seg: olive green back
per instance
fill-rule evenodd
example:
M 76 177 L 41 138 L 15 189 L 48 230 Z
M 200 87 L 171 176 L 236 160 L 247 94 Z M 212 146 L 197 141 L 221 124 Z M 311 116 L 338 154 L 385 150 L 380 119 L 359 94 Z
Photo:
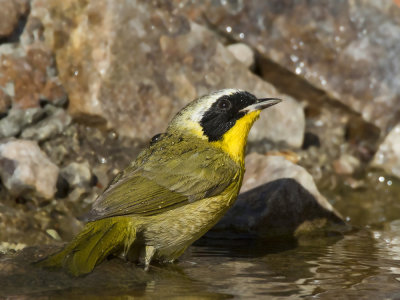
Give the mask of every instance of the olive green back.
M 213 147 L 207 141 L 194 137 L 169 134 L 164 134 L 159 140 L 141 152 L 136 161 L 116 176 L 105 191 L 95 202 L 89 216 L 90 221 L 113 216 L 130 215 L 156 215 L 171 209 L 205 198 L 217 195 L 224 191 L 241 172 L 241 168 L 225 153 L 221 149 Z

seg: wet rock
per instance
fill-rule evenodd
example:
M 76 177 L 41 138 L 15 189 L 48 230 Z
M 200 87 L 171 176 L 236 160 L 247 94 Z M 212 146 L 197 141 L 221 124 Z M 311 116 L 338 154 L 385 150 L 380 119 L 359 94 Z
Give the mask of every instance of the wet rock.
M 214 230 L 232 230 L 249 233 L 261 237 L 271 237 L 277 235 L 289 235 L 302 236 L 318 231 L 323 231 L 344 224 L 340 215 L 319 192 L 311 176 L 305 169 L 290 162 L 281 156 L 264 156 L 253 153 L 246 158 L 246 171 L 240 195 L 234 205 L 216 226 Z
M 14 253 L 23 249 L 27 246 L 26 245 L 21 243 L 0 242 L 0 254 L 7 254 Z
M 355 157 L 349 154 L 343 154 L 340 158 L 334 161 L 333 164 L 334 169 L 337 174 L 348 175 L 353 174 L 358 167 L 360 166 L 360 161 Z
M 15 29 L 18 23 L 19 15 L 19 13 L 17 5 L 15 4 L 13 0 L 0 0 L 0 8 L 1 6 L 0 15 L 0 37 L 5 37 L 11 35 Z
M 364 119 L 385 130 L 398 120 L 400 107 L 400 85 L 397 79 L 400 69 L 400 61 L 397 56 L 400 51 L 400 10 L 396 1 L 378 2 L 371 0 L 341 1 L 337 2 L 321 1 L 286 1 L 274 0 L 270 1 L 206 1 L 207 5 L 187 2 L 179 7 L 188 15 L 200 20 L 205 16 L 208 23 L 223 34 L 249 45 L 256 50 L 264 57 L 291 71 L 363 115 Z
M 60 78 L 68 94 L 70 103 L 69 108 L 74 117 L 89 123 L 106 123 L 120 134 L 145 140 L 157 133 L 164 131 L 167 123 L 177 111 L 190 101 L 197 97 L 218 89 L 230 87 L 245 89 L 261 97 L 288 97 L 278 94 L 274 87 L 250 73 L 244 65 L 238 63 L 229 50 L 220 43 L 215 35 L 204 27 L 191 22 L 163 2 L 146 2 L 138 3 L 128 2 L 118 3 L 108 0 L 83 2 L 75 0 L 66 1 L 62 4 L 47 0 L 33 2 L 30 18 L 40 20 L 43 25 L 45 41 L 55 52 Z M 297 146 L 304 132 L 292 139 L 289 135 L 297 135 L 303 129 L 304 117 L 298 113 L 299 104 L 289 99 L 287 105 L 278 106 L 268 113 L 272 115 L 278 109 L 281 126 L 287 132 L 279 135 L 279 139 L 284 139 Z M 266 138 L 274 139 L 276 126 L 260 122 L 256 125 Z M 293 114 L 285 111 L 289 106 L 295 110 Z
M 40 141 L 46 140 L 64 132 L 65 128 L 71 123 L 72 119 L 70 115 L 63 109 L 59 108 L 54 108 L 50 116 L 31 126 L 27 128 L 22 132 L 21 137 L 25 139 L 31 139 L 35 140 Z
M 396 176 L 400 178 L 400 124 L 399 124 L 393 128 L 379 147 L 377 152 L 374 157 L 372 163 L 371 161 L 371 166 L 376 167 L 383 169 L 388 173 L 392 175 Z
M 255 59 L 253 50 L 247 45 L 243 43 L 236 43 L 228 46 L 227 47 L 227 48 L 234 56 L 237 59 L 242 63 L 248 68 L 250 68 L 254 65 Z
M 0 165 L 1 163 L 0 174 L 3 185 L 8 189 L 10 193 L 16 196 L 21 195 L 32 195 L 47 199 L 51 199 L 54 195 L 56 191 L 56 183 L 59 171 L 58 167 L 51 162 L 45 154 L 40 149 L 36 142 L 24 140 L 11 140 L 0 143 Z

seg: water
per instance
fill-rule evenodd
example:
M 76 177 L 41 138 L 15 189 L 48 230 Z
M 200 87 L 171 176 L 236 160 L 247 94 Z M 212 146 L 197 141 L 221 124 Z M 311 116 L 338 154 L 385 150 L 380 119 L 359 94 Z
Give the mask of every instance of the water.
M 385 175 L 385 181 L 380 180 L 382 173 L 369 173 L 362 181 L 361 188 L 354 189 L 343 183 L 338 185 L 332 190 L 325 190 L 324 193 L 341 213 L 348 219 L 352 229 L 341 236 L 302 238 L 298 240 L 287 238 L 277 238 L 270 240 L 241 239 L 238 235 L 230 234 L 228 239 L 215 238 L 215 234 L 210 234 L 190 247 L 177 263 L 165 266 L 151 266 L 149 272 L 118 259 L 111 259 L 98 266 L 93 273 L 81 278 L 73 278 L 63 272 L 42 270 L 29 264 L 42 256 L 54 251 L 54 249 L 42 247 L 27 248 L 15 254 L 0 256 L 0 298 L 49 299 L 127 299 L 131 298 L 210 299 L 240 298 L 251 299 L 378 299 L 400 299 L 400 181 Z M 391 184 L 387 186 L 387 180 L 391 180 Z
M 116 258 L 101 265 L 90 275 L 76 279 L 61 272 L 52 272 L 39 269 L 27 264 L 44 251 L 36 248 L 27 249 L 16 256 L 4 256 L 0 258 L 0 297 L 22 296 L 26 299 L 39 299 L 54 298 L 59 299 L 86 298 L 126 299 L 130 297 L 156 298 L 161 297 L 180 297 L 196 299 L 249 298 L 262 298 L 267 296 L 273 299 L 333 299 L 337 298 L 358 299 L 371 299 L 376 298 L 393 299 L 400 298 L 400 219 L 388 224 L 381 229 L 358 229 L 341 237 L 309 240 L 298 242 L 290 240 L 278 241 L 224 240 L 203 239 L 190 248 L 177 264 L 166 266 L 153 266 L 148 273 Z

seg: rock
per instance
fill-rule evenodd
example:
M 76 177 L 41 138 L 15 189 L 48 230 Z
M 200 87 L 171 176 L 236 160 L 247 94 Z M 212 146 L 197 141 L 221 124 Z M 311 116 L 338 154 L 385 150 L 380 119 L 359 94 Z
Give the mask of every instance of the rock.
M 353 174 L 355 171 L 360 165 L 360 160 L 355 157 L 349 154 L 344 154 L 340 156 L 340 158 L 334 161 L 333 164 L 334 169 L 337 174 L 348 175 Z
M 51 52 L 43 45 L 38 43 L 34 45 L 23 46 L 20 44 L 17 46 L 11 47 L 6 44 L 0 46 L 0 88 L 7 90 L 7 94 L 12 98 L 14 108 L 24 109 L 36 107 L 39 107 L 39 100 L 45 96 L 52 97 L 54 87 L 48 86 L 52 83 L 46 83 L 49 81 L 56 81 L 54 71 L 55 66 Z
M 288 161 L 283 156 L 268 156 L 252 153 L 246 159 L 246 171 L 240 195 L 234 205 L 216 226 L 214 230 L 233 230 L 253 234 L 259 237 L 270 237 L 278 235 L 294 235 L 298 237 L 322 230 L 330 229 L 338 225 L 344 225 L 342 217 L 319 192 L 310 174 L 303 168 Z
M 235 58 L 245 65 L 248 68 L 252 68 L 250 67 L 254 66 L 255 59 L 253 50 L 247 45 L 243 43 L 237 43 L 227 46 L 228 50 L 233 54 Z
M 48 0 L 33 1 L 30 17 L 40 21 L 43 25 L 45 41 L 55 53 L 60 79 L 68 94 L 70 112 L 75 117 L 89 123 L 105 123 L 122 135 L 147 140 L 156 133 L 163 132 L 172 116 L 191 100 L 215 90 L 229 87 L 245 89 L 261 97 L 277 97 L 288 99 L 286 95 L 279 95 L 275 88 L 254 75 L 243 65 L 238 63 L 229 50 L 221 44 L 212 32 L 180 15 L 162 2 L 117 2 L 108 0 L 81 2 L 77 0 L 64 1 L 61 3 Z M 297 147 L 303 136 L 304 116 L 298 112 L 301 108 L 297 102 L 289 100 L 282 107 L 278 106 L 269 112 L 272 121 L 274 112 L 279 111 L 280 124 L 291 124 L 281 128 L 286 130 L 285 134 L 280 133 L 279 140 L 285 139 Z M 259 124 L 260 132 L 257 137 L 275 139 L 276 124 Z M 25 36 L 26 40 L 33 39 L 28 31 Z M 293 109 L 293 113 L 286 110 Z
M 70 115 L 63 109 L 59 108 L 55 108 L 50 116 L 31 126 L 27 128 L 22 132 L 21 137 L 25 139 L 31 139 L 41 141 L 49 139 L 59 134 L 63 133 L 66 127 L 71 123 L 72 119 Z
M 17 6 L 18 12 L 20 15 L 21 16 L 26 16 L 29 12 L 30 8 L 30 4 L 31 0 L 14 0 L 15 5 Z
M 283 102 L 262 112 L 259 120 L 254 125 L 249 135 L 248 140 L 250 142 L 262 141 L 264 138 L 274 142 L 283 142 L 295 148 L 300 148 L 303 143 L 305 128 L 305 117 L 303 109 L 299 103 L 289 96 L 285 96 Z M 259 94 L 262 97 L 261 91 Z
M 197 20 L 206 19 L 212 28 L 240 42 L 245 43 L 259 52 L 261 56 L 274 62 L 300 76 L 310 83 L 363 115 L 364 119 L 373 123 L 383 130 L 387 130 L 398 120 L 400 107 L 400 83 L 397 79 L 400 72 L 400 62 L 398 58 L 400 51 L 400 9 L 396 1 L 379 2 L 372 0 L 341 1 L 337 2 L 300 0 L 295 2 L 275 0 L 271 1 L 209 1 L 203 2 L 186 2 L 186 5 L 177 5 L 176 9 Z
M 19 15 L 18 7 L 14 2 L 13 0 L 0 0 L 0 8 L 1 6 L 0 15 L 0 37 L 6 37 L 12 34 L 16 27 L 18 23 Z
M 44 101 L 49 102 L 56 106 L 62 107 L 66 106 L 68 102 L 68 98 L 64 88 L 58 80 L 48 80 L 41 95 L 41 100 Z
M 63 176 L 67 181 L 72 188 L 79 187 L 87 187 L 85 188 L 91 187 L 92 177 L 92 175 L 90 167 L 87 161 L 81 163 L 75 162 L 73 162 L 68 165 L 62 169 L 61 170 L 61 176 Z
M 9 109 L 11 106 L 11 99 L 9 95 L 5 93 L 1 88 L 0 91 L 0 115 L 6 114 Z
M 16 196 L 21 195 L 31 195 L 46 199 L 51 199 L 56 191 L 56 184 L 59 171 L 58 167 L 50 161 L 43 151 L 42 152 L 36 142 L 24 140 L 11 140 L 0 143 L 0 175 L 4 186 L 8 189 L 10 193 Z
M 388 173 L 392 175 L 396 176 L 400 178 L 400 124 L 396 125 L 386 137 L 383 142 L 379 147 L 371 163 L 371 166 L 383 169 Z
M 21 243 L 0 242 L 0 254 L 3 254 L 14 253 L 23 249 L 27 246 L 26 245 Z
M 22 129 L 31 124 L 39 120 L 44 114 L 44 110 L 39 107 L 37 108 L 30 108 L 25 110 L 17 109 L 11 109 L 6 117 L 2 118 L 0 121 L 0 138 L 10 137 L 18 135 Z

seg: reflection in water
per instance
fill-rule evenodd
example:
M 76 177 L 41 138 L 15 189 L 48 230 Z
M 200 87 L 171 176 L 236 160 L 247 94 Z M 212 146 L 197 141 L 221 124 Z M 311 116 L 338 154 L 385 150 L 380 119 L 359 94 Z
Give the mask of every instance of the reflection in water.
M 282 238 L 274 240 L 257 240 L 232 235 L 230 240 L 215 231 L 191 246 L 177 264 L 162 266 L 151 266 L 149 272 L 118 259 L 112 259 L 100 265 L 93 273 L 81 278 L 73 278 L 61 271 L 51 272 L 34 267 L 29 263 L 48 253 L 54 252 L 54 249 L 34 248 L 25 249 L 12 256 L 0 255 L 0 298 L 14 296 L 30 299 L 38 298 L 67 299 L 76 298 L 93 299 L 125 299 L 137 297 L 155 298 L 180 297 L 187 299 L 260 298 L 289 299 L 309 298 L 326 299 L 355 299 L 400 298 L 400 206 L 399 201 L 400 183 L 394 180 L 389 190 L 382 190 L 371 183 L 372 191 L 343 189 L 335 192 L 336 206 L 349 215 L 352 224 L 361 227 L 342 236 L 299 239 L 299 241 Z
M 15 257 L 0 257 L 0 297 L 24 295 L 28 298 L 47 297 L 60 299 L 75 298 L 95 298 L 99 297 L 113 299 L 136 297 L 180 297 L 198 299 L 215 299 L 236 297 L 251 298 L 267 296 L 279 299 L 317 298 L 330 299 L 346 297 L 352 299 L 383 297 L 396 298 L 400 296 L 400 221 L 393 221 L 385 226 L 383 230 L 359 230 L 348 234 L 340 239 L 315 239 L 297 244 L 292 241 L 267 241 L 204 239 L 192 246 L 177 264 L 166 266 L 153 266 L 149 272 L 144 271 L 118 259 L 112 259 L 99 266 L 93 273 L 81 278 L 72 278 L 62 272 L 50 272 L 33 267 L 27 263 L 37 258 L 44 250 L 31 248 L 23 251 Z

